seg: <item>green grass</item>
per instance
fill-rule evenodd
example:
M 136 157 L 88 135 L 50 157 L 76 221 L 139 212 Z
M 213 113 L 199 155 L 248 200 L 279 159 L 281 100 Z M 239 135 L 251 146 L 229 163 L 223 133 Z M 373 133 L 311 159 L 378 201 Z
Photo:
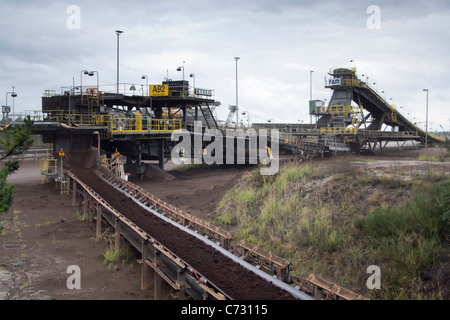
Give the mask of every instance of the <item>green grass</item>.
M 74 215 L 78 221 L 85 221 L 92 222 L 94 219 L 94 214 L 89 212 L 85 213 L 77 209 L 76 209 L 74 213 Z
M 417 157 L 417 161 L 421 161 L 436 162 L 441 162 L 442 160 L 440 156 L 436 155 L 420 155 Z
M 445 251 L 444 245 L 450 238 L 450 224 L 446 217 L 446 213 L 450 207 L 448 203 L 448 194 L 450 186 L 450 179 L 438 183 L 429 189 L 420 189 L 415 191 L 415 197 L 400 207 L 390 208 L 381 208 L 377 209 L 369 215 L 355 221 L 355 225 L 364 237 L 374 260 L 379 262 L 385 281 L 390 286 L 384 286 L 381 291 L 375 294 L 376 297 L 390 296 L 396 298 L 404 298 L 408 296 L 412 298 L 418 298 L 413 292 L 404 290 L 420 277 L 421 273 L 430 268 L 433 264 Z
M 130 246 L 125 243 L 121 243 L 116 249 L 115 243 L 111 240 L 108 248 L 107 246 L 104 256 L 104 263 L 108 268 L 110 270 L 116 270 L 120 265 L 123 267 L 127 265 L 132 266 L 133 264 L 133 258 L 134 256 Z
M 429 296 L 416 288 L 421 274 L 430 268 L 439 258 L 449 254 L 449 249 L 445 245 L 450 238 L 450 179 L 431 171 L 411 181 L 403 181 L 391 176 L 376 177 L 353 171 L 351 166 L 344 163 L 335 170 L 321 169 L 317 166 L 293 163 L 282 167 L 277 176 L 260 176 L 258 169 L 246 173 L 236 185 L 228 191 L 218 205 L 215 222 L 232 228 L 236 237 L 257 245 L 292 262 L 294 268 L 293 275 L 317 274 L 372 298 L 383 299 L 421 299 Z M 365 284 L 368 276 L 367 267 L 372 264 L 379 265 L 382 273 L 382 286 L 380 290 L 368 290 Z

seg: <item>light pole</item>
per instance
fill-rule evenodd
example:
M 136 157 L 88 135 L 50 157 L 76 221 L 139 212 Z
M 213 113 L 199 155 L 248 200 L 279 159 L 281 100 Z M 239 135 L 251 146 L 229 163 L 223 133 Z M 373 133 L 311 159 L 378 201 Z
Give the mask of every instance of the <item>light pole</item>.
M 14 121 L 15 109 L 15 102 L 14 98 L 18 96 L 17 95 L 14 91 L 15 87 L 13 85 L 12 87 L 13 91 L 11 95 L 11 96 L 13 99 L 13 111 L 12 118 Z
M 427 93 L 426 108 L 426 127 L 425 144 L 425 156 L 427 156 L 427 144 L 428 128 L 428 100 L 429 90 L 427 89 L 422 89 Z
M 234 57 L 236 64 L 236 128 L 238 127 L 239 121 L 239 115 L 238 98 L 238 59 L 239 61 L 240 57 Z
M 99 88 L 99 78 L 98 71 L 89 71 L 88 75 L 91 76 L 95 75 L 93 74 L 96 73 L 97 77 L 97 94 L 98 96 Z
M 10 111 L 9 107 L 8 106 L 7 97 L 9 93 L 13 98 L 17 97 L 17 92 L 16 94 L 13 90 L 12 92 L 7 92 L 6 95 L 6 106 L 5 110 L 6 116 L 6 120 L 8 120 L 8 115 Z M 13 113 L 14 115 L 14 110 Z
M 242 115 L 247 115 L 248 121 L 247 120 L 248 124 L 248 128 L 250 128 L 250 113 L 248 111 L 244 111 L 243 110 Z
M 147 95 L 149 95 L 148 90 L 149 90 L 148 81 L 148 76 L 146 75 L 142 75 L 142 76 L 141 78 L 146 80 L 146 85 Z
M 183 75 L 182 90 L 182 95 L 184 98 L 184 88 L 185 74 L 184 69 L 185 71 L 185 61 L 183 61 L 183 66 L 178 67 L 177 70 L 178 71 L 183 71 Z
M 315 71 L 311 70 L 310 71 L 310 101 L 312 101 L 312 73 Z M 312 125 L 312 115 L 310 112 L 310 122 Z
M 117 30 L 116 29 L 117 39 L 117 73 L 116 96 L 119 92 L 119 36 L 125 31 Z
M 82 76 L 83 74 L 88 75 L 89 73 L 89 71 L 87 70 L 81 70 L 80 75 L 80 88 L 81 102 L 83 105 L 83 91 L 82 80 Z
M 195 97 L 195 75 L 196 74 L 192 73 L 191 72 L 190 77 L 194 78 L 193 79 L 193 91 Z

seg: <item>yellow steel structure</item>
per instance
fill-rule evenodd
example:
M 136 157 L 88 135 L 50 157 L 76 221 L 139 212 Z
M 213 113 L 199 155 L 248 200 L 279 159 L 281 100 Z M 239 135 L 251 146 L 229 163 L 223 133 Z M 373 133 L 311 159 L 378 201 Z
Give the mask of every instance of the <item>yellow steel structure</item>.
M 101 159 L 102 167 L 106 168 L 107 170 L 112 171 L 113 167 L 111 158 L 107 158 L 105 157 Z
M 391 105 L 391 113 L 387 118 L 386 120 L 389 122 L 397 122 L 397 114 L 396 109 L 394 105 Z
M 142 134 L 147 133 L 152 134 L 169 133 L 183 129 L 181 119 L 154 119 L 144 118 L 139 114 L 135 114 L 135 117 L 123 117 L 112 115 L 98 115 L 96 123 L 107 127 L 112 134 Z
M 357 132 L 357 127 L 322 127 L 324 128 L 320 128 L 320 133 L 323 134 L 332 134 L 330 133 L 337 134 L 356 134 Z
M 40 159 L 39 164 L 42 177 L 42 183 L 46 183 L 49 182 L 50 177 L 56 177 L 58 174 L 57 167 L 58 159 Z
M 111 134 L 161 134 L 174 132 L 182 130 L 182 119 L 158 119 L 145 117 L 139 112 L 133 112 L 133 116 L 127 116 L 103 114 L 79 114 L 73 113 L 69 114 L 60 110 L 56 110 L 54 111 L 44 111 L 44 118 L 50 121 L 68 122 L 69 118 L 72 125 L 81 126 L 97 125 L 106 126 L 108 130 Z
M 330 106 L 316 107 L 315 112 L 315 114 L 329 114 L 332 116 L 349 116 L 350 114 L 361 113 L 363 109 L 363 106 L 341 105 L 337 106 Z

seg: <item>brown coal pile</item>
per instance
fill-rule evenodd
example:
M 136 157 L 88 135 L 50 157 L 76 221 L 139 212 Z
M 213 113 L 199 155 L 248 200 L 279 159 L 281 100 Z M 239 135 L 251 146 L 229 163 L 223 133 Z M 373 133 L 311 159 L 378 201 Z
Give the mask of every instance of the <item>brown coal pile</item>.
M 155 216 L 115 189 L 103 181 L 90 169 L 75 168 L 72 172 L 102 197 L 108 203 L 172 252 L 197 270 L 201 274 L 235 300 L 287 300 L 296 299 L 291 294 L 269 282 L 225 256 L 212 247 L 165 221 Z
M 68 157 L 67 165 L 70 167 L 75 168 L 79 167 L 80 168 L 90 168 L 95 166 L 98 160 L 97 150 L 96 148 L 92 148 L 88 151 L 84 150 L 77 150 L 73 148 L 70 152 L 66 154 L 67 159 Z

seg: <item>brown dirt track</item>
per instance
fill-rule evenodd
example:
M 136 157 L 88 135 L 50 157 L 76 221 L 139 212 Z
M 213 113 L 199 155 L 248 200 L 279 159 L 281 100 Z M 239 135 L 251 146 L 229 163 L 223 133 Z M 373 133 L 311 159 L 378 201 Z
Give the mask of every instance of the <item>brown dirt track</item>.
M 112 269 L 105 264 L 103 255 L 110 239 L 95 240 L 95 223 L 79 220 L 74 214 L 77 209 L 71 206 L 72 196 L 61 195 L 52 183 L 42 184 L 38 163 L 34 161 L 21 162 L 19 170 L 8 177 L 8 182 L 15 185 L 13 202 L 8 212 L 1 215 L 0 242 L 0 300 L 107 300 L 152 299 L 152 291 L 140 291 L 140 267 L 137 263 L 126 265 L 119 264 L 118 268 Z M 69 290 L 66 284 L 69 275 L 66 268 L 71 265 L 78 265 L 81 270 L 81 289 Z

